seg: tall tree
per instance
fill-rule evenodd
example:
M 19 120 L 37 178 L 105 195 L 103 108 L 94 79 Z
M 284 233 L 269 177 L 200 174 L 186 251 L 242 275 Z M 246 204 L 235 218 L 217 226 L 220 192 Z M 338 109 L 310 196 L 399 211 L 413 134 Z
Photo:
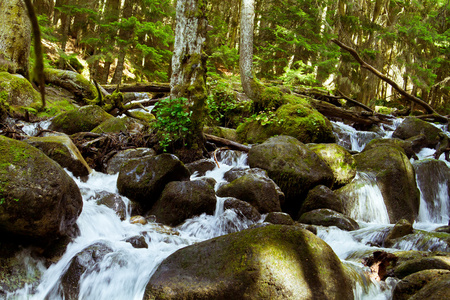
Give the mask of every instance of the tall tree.
M 207 94 L 206 85 L 206 56 L 204 53 L 207 29 L 206 8 L 206 0 L 178 0 L 176 10 L 176 23 L 174 49 L 172 60 L 172 72 L 170 84 L 171 90 L 171 99 L 183 97 L 188 99 L 188 108 L 191 118 L 191 127 L 186 137 L 186 142 L 187 146 L 190 150 L 185 159 L 189 160 L 193 160 L 203 156 L 204 152 L 203 122 Z

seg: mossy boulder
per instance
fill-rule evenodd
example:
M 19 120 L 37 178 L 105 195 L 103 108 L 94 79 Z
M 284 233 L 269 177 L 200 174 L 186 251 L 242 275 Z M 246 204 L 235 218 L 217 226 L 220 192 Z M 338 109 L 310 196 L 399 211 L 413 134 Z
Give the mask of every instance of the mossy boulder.
M 25 106 L 29 106 L 35 103 L 40 103 L 41 99 L 40 94 L 36 91 L 28 80 L 21 76 L 17 75 L 10 74 L 6 72 L 0 72 L 0 102 L 3 101 L 11 106 L 17 106 L 15 107 Z
M 314 225 L 329 226 L 335 226 L 343 230 L 351 231 L 359 229 L 358 223 L 352 219 L 342 214 L 332 210 L 328 209 L 316 209 L 302 214 L 298 220 L 298 222 L 306 224 Z
M 412 223 L 416 219 L 419 209 L 420 195 L 416 183 L 415 172 L 407 156 L 400 150 L 396 147 L 386 146 L 379 146 L 361 153 L 355 156 L 358 171 L 374 174 L 375 177 L 382 194 L 388 212 L 389 218 L 391 223 L 395 223 L 402 219 L 405 219 Z
M 32 28 L 30 20 L 27 13 L 27 9 L 25 3 L 19 0 L 0 1 L 0 11 L 2 12 L 2 16 L 0 19 L 0 58 L 8 60 L 11 63 L 4 67 L 0 62 L 0 71 L 7 71 L 13 73 L 17 73 L 21 74 L 27 78 L 29 77 L 29 61 L 31 45 Z
M 82 209 L 82 199 L 80 191 L 72 178 L 64 171 L 60 165 L 48 157 L 41 151 L 23 142 L 0 136 L 0 230 L 3 236 L 17 238 L 21 236 L 25 240 L 41 242 L 49 242 L 67 235 L 75 235 L 77 231 L 76 221 Z
M 57 136 L 35 137 L 30 137 L 25 140 L 27 143 L 41 150 L 49 157 L 58 163 L 64 168 L 67 168 L 74 176 L 81 177 L 87 177 L 92 171 L 82 156 L 78 149 L 69 137 L 64 135 L 59 135 Z
M 323 185 L 331 187 L 334 180 L 332 171 L 329 166 L 305 145 L 294 138 L 289 136 L 277 136 L 269 139 L 262 144 L 252 147 L 248 155 L 248 162 L 251 168 L 257 167 L 266 170 L 269 176 L 281 189 L 285 195 L 285 202 L 281 209 L 295 218 L 309 190 L 318 185 Z
M 84 99 L 94 100 L 97 96 L 97 92 L 95 86 L 86 79 L 79 73 L 67 70 L 49 69 L 44 69 L 45 82 L 64 88 L 73 94 L 78 102 L 84 102 L 83 98 Z
M 155 156 L 146 156 L 136 159 L 131 159 L 121 167 L 117 181 L 117 185 L 119 193 L 139 203 L 145 208 L 149 209 L 158 199 L 167 184 L 172 181 L 188 181 L 190 177 L 189 171 L 179 159 L 175 155 L 169 154 L 163 154 Z
M 281 211 L 281 205 L 284 201 L 284 195 L 275 183 L 275 182 L 266 176 L 263 176 L 255 174 L 247 174 L 234 180 L 230 184 L 222 185 L 217 191 L 217 195 L 221 197 L 233 197 L 249 203 L 261 213 L 265 213 Z
M 293 226 L 279 225 L 270 225 L 263 227 L 245 230 L 209 240 L 180 249 L 163 261 L 149 281 L 146 287 L 144 299 L 306 299 L 353 299 L 352 285 L 347 276 L 340 260 L 327 244 L 310 232 Z
M 416 151 L 420 151 L 422 147 L 420 146 L 421 142 L 426 142 L 425 135 L 416 136 L 411 138 L 407 140 L 403 140 L 396 138 L 377 138 L 372 140 L 365 146 L 364 150 L 366 151 L 376 147 L 383 146 L 387 146 L 396 147 L 401 150 L 406 154 L 408 158 L 413 158 L 417 159 Z
M 402 279 L 409 275 L 413 274 L 420 271 L 434 269 L 450 270 L 450 256 L 431 256 L 429 257 L 422 257 L 410 260 L 405 261 L 397 266 L 394 271 L 395 276 Z
M 62 113 L 56 116 L 52 121 L 49 129 L 65 133 L 69 135 L 74 134 L 80 132 L 89 132 L 102 123 L 111 118 L 113 118 L 113 116 L 107 113 L 101 108 L 95 105 L 87 105 L 75 110 L 70 111 Z
M 119 172 L 122 165 L 126 163 L 129 160 L 135 158 L 140 158 L 146 156 L 156 156 L 156 151 L 151 148 L 139 147 L 141 148 L 129 149 L 123 150 L 118 152 L 107 161 L 106 173 L 111 174 L 115 174 Z
M 140 132 L 144 126 L 138 122 L 128 117 L 120 118 L 115 117 L 107 119 L 96 127 L 91 130 L 91 132 L 96 133 L 113 133 L 126 132 L 124 133 L 133 132 Z
M 448 298 L 450 294 L 450 274 L 445 274 L 427 284 L 421 289 L 413 296 L 408 300 L 439 300 Z
M 250 168 L 234 167 L 229 170 L 230 171 L 225 172 L 223 177 L 226 181 L 231 182 L 243 176 L 248 174 L 252 174 L 267 177 L 267 171 L 260 168 Z
M 393 133 L 393 137 L 405 140 L 418 135 L 423 134 L 425 135 L 426 139 L 424 143 L 424 147 L 435 148 L 439 141 L 439 134 L 442 133 L 442 130 L 438 128 L 427 122 L 412 116 L 407 116 L 404 120 L 397 128 Z
M 427 286 L 431 283 L 437 281 L 441 280 L 442 278 L 450 276 L 450 270 L 434 269 L 429 270 L 425 270 L 417 272 L 407 276 L 397 283 L 393 291 L 392 300 L 407 300 L 416 294 L 423 288 Z M 445 296 L 441 295 L 438 299 L 445 299 Z M 449 295 L 450 291 L 449 289 L 445 295 L 448 295 Z M 428 297 L 422 298 L 422 297 L 418 299 L 429 299 Z M 446 284 L 450 287 L 450 281 Z M 435 288 L 433 292 L 436 292 Z
M 237 129 L 237 133 L 240 140 L 252 144 L 261 143 L 273 136 L 280 135 L 288 135 L 294 137 L 304 143 L 329 143 L 335 141 L 331 122 L 311 106 L 306 101 L 301 103 L 289 103 L 282 106 L 273 113 L 265 113 L 240 125 Z
M 213 135 L 230 140 L 235 141 L 237 142 L 239 139 L 237 134 L 236 129 L 223 127 L 218 126 L 216 127 L 205 128 L 204 131 L 205 133 Z
M 303 215 L 302 214 L 312 210 L 325 208 L 333 210 L 340 213 L 344 213 L 344 206 L 341 198 L 337 195 L 329 188 L 323 185 L 318 185 L 309 191 L 305 200 L 297 216 Z
M 186 164 L 186 166 L 189 170 L 191 174 L 194 174 L 196 171 L 199 176 L 203 176 L 207 173 L 206 172 L 214 170 L 217 166 L 215 162 L 210 159 L 200 159 L 202 160 L 198 160 L 191 163 Z
M 177 181 L 169 182 L 165 187 L 159 199 L 153 206 L 149 213 L 156 216 L 157 222 L 167 225 L 174 226 L 178 225 L 187 219 L 205 213 L 210 215 L 214 214 L 216 203 L 216 199 L 214 189 L 205 181 L 196 180 L 194 181 Z
M 264 220 L 264 221 L 272 224 L 287 225 L 293 225 L 294 223 L 294 221 L 290 215 L 286 213 L 280 212 L 271 212 L 270 214 L 269 212 Z
M 425 203 L 429 216 L 428 217 L 429 220 L 420 220 L 423 221 L 432 221 L 436 223 L 442 223 L 446 222 L 450 213 L 450 205 L 447 204 L 450 193 L 450 169 L 444 161 L 432 159 L 419 160 L 421 161 L 414 162 L 413 166 L 416 173 L 417 184 L 420 189 L 422 198 Z
M 308 144 L 307 146 L 319 156 L 323 160 L 327 163 L 333 172 L 334 178 L 334 182 L 333 187 L 336 188 L 346 185 L 352 181 L 356 174 L 356 162 L 352 155 L 343 147 L 333 143 L 334 144 Z
M 394 241 L 393 240 L 397 239 L 409 234 L 413 233 L 413 227 L 411 223 L 404 219 L 403 219 L 398 222 L 395 225 L 389 232 L 384 241 L 385 248 L 386 247 L 391 247 Z

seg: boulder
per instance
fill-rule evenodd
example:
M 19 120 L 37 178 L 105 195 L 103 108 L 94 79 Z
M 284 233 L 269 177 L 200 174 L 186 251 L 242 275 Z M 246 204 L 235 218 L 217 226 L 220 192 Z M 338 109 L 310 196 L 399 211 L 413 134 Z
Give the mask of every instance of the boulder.
M 320 209 L 324 208 L 333 210 L 340 213 L 344 213 L 344 207 L 341 198 L 334 193 L 331 189 L 323 185 L 318 185 L 309 191 L 305 200 L 297 216 L 303 215 L 302 214 L 316 209 Z
M 79 287 L 81 277 L 93 272 L 99 271 L 99 263 L 107 254 L 112 252 L 113 250 L 108 246 L 103 243 L 99 242 L 86 248 L 72 258 L 71 262 L 68 268 L 65 272 L 61 279 L 61 284 L 64 295 L 64 299 L 70 300 L 74 300 L 79 299 Z
M 0 72 L 0 98 L 3 102 L 4 99 L 9 105 L 14 106 L 29 106 L 34 103 L 40 102 L 40 95 L 33 87 L 29 81 L 20 75 L 16 75 L 10 74 L 6 72 Z
M 427 284 L 421 289 L 413 296 L 408 300 L 437 300 L 448 299 L 450 294 L 450 274 L 445 274 Z
M 412 116 L 407 116 L 403 121 L 397 128 L 392 135 L 393 137 L 405 140 L 419 135 L 424 134 L 426 138 L 423 144 L 424 147 L 435 148 L 439 141 L 439 134 L 442 133 L 442 130 L 438 128 L 427 122 Z
M 249 143 L 250 144 L 261 143 L 271 137 L 278 135 L 288 135 L 294 137 L 304 143 L 329 143 L 335 142 L 335 138 L 333 134 L 333 128 L 331 122 L 310 105 L 306 100 L 296 103 L 290 103 L 283 105 L 272 114 L 262 115 L 241 124 L 237 129 L 237 133 L 240 141 Z
M 83 99 L 89 99 L 91 100 L 97 97 L 97 92 L 95 86 L 80 74 L 76 72 L 67 70 L 49 69 L 45 69 L 44 74 L 46 83 L 61 87 L 67 90 L 73 94 L 78 102 L 84 102 Z
M 97 192 L 95 196 L 94 197 L 95 200 L 98 205 L 104 205 L 109 208 L 115 211 L 116 214 L 122 221 L 126 219 L 127 212 L 127 208 L 122 198 L 118 195 L 114 193 L 110 193 L 105 191 L 100 191 L 102 192 Z
M 214 190 L 207 182 L 196 180 L 194 181 L 173 181 L 168 183 L 165 187 L 160 198 L 153 206 L 149 213 L 156 216 L 157 222 L 167 225 L 174 226 L 181 224 L 185 220 L 204 213 L 213 215 L 216 207 L 216 199 Z
M 421 257 L 405 261 L 401 263 L 395 268 L 394 273 L 396 277 L 402 279 L 409 275 L 413 274 L 420 271 L 434 269 L 450 270 L 450 256 L 432 256 L 430 257 Z
M 412 249 L 420 251 L 435 251 L 450 252 L 450 234 L 444 232 L 440 232 L 417 230 L 413 230 L 413 232 L 402 236 L 397 238 L 390 238 L 389 243 L 392 248 L 403 249 Z M 407 224 L 405 227 L 405 232 L 407 229 Z
M 116 133 L 123 132 L 128 133 L 132 132 L 135 133 L 139 133 L 144 127 L 144 125 L 138 122 L 134 119 L 127 117 L 121 118 L 117 117 L 113 117 L 106 120 L 93 129 L 92 128 L 91 132 L 96 133 Z
M 32 29 L 31 23 L 28 15 L 26 6 L 24 2 L 19 0 L 0 1 L 0 9 L 2 12 L 2 16 L 0 19 L 0 28 L 3 28 L 0 32 L 0 59 L 6 60 L 10 63 L 5 66 L 0 62 L 0 71 L 7 71 L 11 73 L 17 73 L 22 74 L 25 78 L 29 78 L 29 62 L 31 45 Z
M 226 181 L 231 182 L 245 175 L 249 174 L 253 174 L 267 177 L 267 173 L 265 170 L 258 168 L 250 168 L 234 167 L 229 170 L 230 171 L 225 172 L 223 176 Z
M 129 160 L 135 158 L 140 158 L 146 156 L 156 156 L 156 151 L 151 148 L 136 148 L 132 149 L 123 150 L 118 152 L 107 161 L 106 173 L 111 174 L 115 174 L 119 172 L 122 165 L 124 164 Z
M 49 157 L 58 163 L 64 168 L 66 168 L 77 177 L 87 177 L 92 171 L 82 156 L 78 149 L 69 137 L 65 135 L 56 135 L 58 136 L 34 137 L 30 137 L 25 140 L 27 143 L 41 150 Z
M 217 191 L 217 195 L 220 197 L 233 197 L 249 203 L 261 213 L 266 213 L 278 211 L 281 211 L 281 204 L 284 200 L 284 195 L 274 182 L 274 181 L 267 177 L 254 174 L 248 174 L 234 180 L 230 183 L 222 186 Z
M 59 164 L 49 158 L 41 151 L 23 142 L 0 136 L 0 230 L 3 236 L 21 236 L 26 239 L 41 242 L 52 241 L 60 237 L 68 235 L 75 235 L 77 231 L 76 221 L 82 209 L 82 199 L 80 191 L 72 178 L 63 170 Z
M 259 213 L 257 209 L 247 202 L 231 197 L 227 197 L 224 201 L 224 210 L 231 209 L 235 211 L 241 218 L 242 219 L 247 219 L 254 222 L 258 222 L 261 218 L 261 214 Z
M 407 300 L 419 292 L 424 287 L 428 286 L 428 284 L 440 279 L 445 276 L 446 277 L 450 275 L 450 270 L 430 269 L 432 270 L 425 270 L 417 272 L 407 276 L 397 283 L 393 291 L 392 300 Z M 435 299 L 446 299 L 441 295 L 441 297 Z M 430 299 L 427 297 L 425 298 L 418 298 L 421 299 Z M 449 289 L 446 294 L 450 293 Z
M 283 211 L 288 213 L 295 218 L 309 190 L 318 185 L 332 186 L 334 180 L 332 171 L 329 166 L 305 145 L 294 138 L 289 136 L 278 136 L 269 139 L 262 144 L 253 146 L 249 152 L 248 157 L 249 166 L 253 168 L 258 167 L 266 170 L 269 176 L 281 189 L 285 195 L 285 202 L 282 207 Z
M 172 181 L 188 181 L 190 177 L 190 173 L 184 165 L 175 155 L 169 154 L 163 154 L 155 156 L 147 156 L 137 159 L 131 159 L 121 167 L 117 181 L 117 185 L 119 193 L 127 197 L 133 201 L 140 203 L 144 208 L 149 209 L 158 199 L 167 184 Z
M 273 223 L 271 224 L 289 225 L 293 225 L 294 223 L 293 219 L 292 218 L 289 214 L 281 212 L 271 212 L 270 214 L 269 212 L 264 220 L 264 222 Z
M 392 246 L 394 242 L 393 240 L 397 239 L 409 234 L 413 233 L 413 227 L 410 222 L 404 219 L 403 219 L 398 222 L 395 225 L 389 232 L 384 241 L 385 248 L 386 247 L 390 247 Z
M 412 223 L 416 219 L 419 210 L 420 196 L 416 183 L 415 174 L 414 169 L 404 152 L 395 147 L 387 146 L 379 146 L 361 153 L 355 156 L 357 163 L 357 169 L 360 171 L 373 174 L 375 177 L 382 194 L 388 212 L 389 218 L 391 223 L 395 223 L 402 219 L 405 219 Z
M 332 210 L 328 209 L 316 209 L 302 214 L 298 220 L 298 222 L 306 224 L 326 226 L 335 226 L 343 230 L 351 231 L 359 229 L 358 223 L 352 219 L 342 214 Z
M 363 151 L 366 151 L 376 147 L 383 146 L 387 146 L 396 147 L 401 150 L 406 154 L 409 159 L 411 158 L 418 159 L 416 153 L 422 149 L 421 144 L 426 142 L 426 138 L 424 134 L 420 134 L 420 135 L 404 140 L 396 138 L 379 138 L 371 140 L 365 147 Z
M 103 122 L 110 118 L 113 118 L 113 116 L 107 113 L 101 108 L 95 105 L 88 105 L 77 109 L 62 113 L 56 116 L 51 122 L 49 129 L 65 133 L 69 135 L 74 134 L 80 132 L 88 132 L 92 130 Z
M 343 186 L 351 182 L 351 180 L 355 177 L 356 173 L 356 162 L 352 155 L 344 148 L 336 144 L 308 144 L 307 146 L 319 156 L 322 160 L 326 162 L 331 169 L 334 176 L 334 180 L 333 187 L 336 188 Z
M 180 249 L 163 261 L 154 274 L 147 285 L 143 299 L 305 299 L 338 299 L 342 300 L 354 298 L 351 283 L 340 260 L 328 245 L 322 240 L 310 232 L 293 226 L 279 225 L 270 225 L 262 227 L 249 229 L 219 237 L 199 243 Z
M 202 160 L 198 160 L 191 163 L 186 164 L 186 166 L 192 175 L 193 174 L 197 171 L 198 176 L 203 176 L 205 175 L 207 171 L 211 171 L 215 169 L 217 165 L 216 164 L 215 162 L 210 159 L 200 159 Z

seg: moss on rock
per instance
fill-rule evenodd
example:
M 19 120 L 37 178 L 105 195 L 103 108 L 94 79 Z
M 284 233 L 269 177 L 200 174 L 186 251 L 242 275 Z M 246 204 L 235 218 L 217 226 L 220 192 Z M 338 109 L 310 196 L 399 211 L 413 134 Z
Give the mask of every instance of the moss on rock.
M 40 103 L 40 94 L 36 91 L 28 80 L 23 77 L 19 75 L 15 75 L 4 72 L 0 72 L 0 97 L 1 101 L 4 101 L 10 105 L 16 107 L 25 106 L 29 106 L 34 103 Z
M 92 130 L 99 125 L 105 121 L 113 117 L 98 106 L 94 105 L 88 105 L 75 110 L 59 114 L 53 119 L 51 124 L 49 128 L 53 130 L 58 131 L 65 133 L 69 135 L 79 132 L 88 132 Z

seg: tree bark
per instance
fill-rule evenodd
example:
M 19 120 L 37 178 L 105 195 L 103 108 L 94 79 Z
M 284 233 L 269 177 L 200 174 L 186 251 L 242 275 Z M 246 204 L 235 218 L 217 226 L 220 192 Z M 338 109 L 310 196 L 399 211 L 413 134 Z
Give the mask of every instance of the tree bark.
M 178 0 L 176 10 L 176 26 L 175 33 L 174 50 L 172 58 L 172 72 L 170 84 L 171 90 L 171 99 L 183 97 L 188 99 L 188 109 L 192 112 L 191 117 L 191 127 L 186 137 L 187 147 L 192 149 L 191 155 L 198 157 L 203 156 L 204 149 L 203 122 L 207 93 L 206 88 L 206 56 L 204 52 L 207 31 L 206 4 L 206 0 Z
M 239 61 L 241 81 L 242 86 L 245 93 L 250 99 L 255 99 L 259 96 L 256 88 L 255 90 L 255 81 L 253 69 L 253 42 L 254 20 L 255 15 L 254 8 L 254 0 L 242 0 L 241 7 L 241 14 L 240 37 L 240 57 Z

